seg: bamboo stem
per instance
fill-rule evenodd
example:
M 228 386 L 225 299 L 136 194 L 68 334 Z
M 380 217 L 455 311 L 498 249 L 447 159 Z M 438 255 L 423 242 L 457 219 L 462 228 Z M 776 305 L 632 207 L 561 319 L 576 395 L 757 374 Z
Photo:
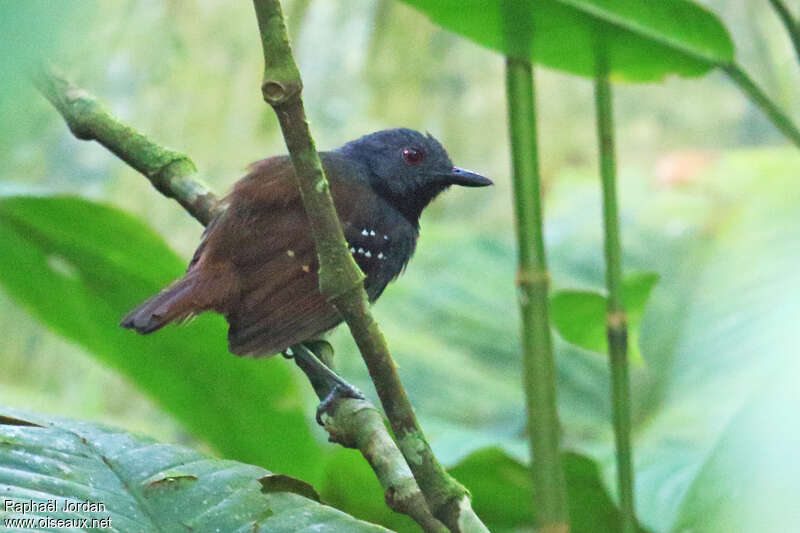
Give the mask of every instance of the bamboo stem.
M 774 102 L 769 97 L 741 67 L 735 63 L 721 65 L 722 69 L 729 77 L 747 96 L 751 101 L 763 111 L 774 125 L 788 138 L 796 145 L 800 148 L 800 130 L 783 110 Z
M 467 490 L 447 473 L 434 455 L 420 427 L 390 354 L 383 334 L 371 314 L 363 286 L 363 276 L 348 250 L 322 167 L 308 125 L 301 96 L 302 84 L 299 72 L 291 51 L 279 0 L 254 0 L 265 60 L 262 94 L 265 100 L 275 111 L 294 167 L 296 180 L 310 224 L 319 259 L 320 290 L 346 321 L 364 359 L 396 438 L 397 443 L 433 514 L 453 532 L 487 530 L 472 509 Z
M 627 322 L 622 297 L 622 263 L 616 185 L 616 168 L 611 86 L 609 82 L 606 59 L 601 48 L 598 54 L 595 84 L 595 97 L 600 158 L 600 170 L 602 182 L 604 219 L 607 299 L 607 336 L 610 360 L 612 413 L 617 455 L 618 485 L 623 533 L 635 533 L 636 529 L 632 459 L 629 369 L 627 350 Z
M 521 310 L 526 401 L 532 462 L 531 466 L 537 522 L 540 531 L 557 532 L 568 532 L 568 518 L 566 486 L 559 448 L 560 427 L 558 422 L 556 398 L 556 375 L 549 318 L 549 275 L 546 264 L 543 231 L 533 77 L 530 61 L 508 57 L 506 61 L 506 81 L 512 157 L 515 213 L 517 221 L 519 260 L 517 281 Z
M 770 0 L 771 5 L 781 20 L 785 27 L 795 50 L 799 62 L 800 60 L 800 23 L 795 19 L 786 5 L 784 4 L 782 0 Z

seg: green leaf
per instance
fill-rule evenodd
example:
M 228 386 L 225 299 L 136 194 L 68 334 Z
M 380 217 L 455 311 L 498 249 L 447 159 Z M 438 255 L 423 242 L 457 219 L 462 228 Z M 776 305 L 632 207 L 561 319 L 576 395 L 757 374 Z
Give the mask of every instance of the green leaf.
M 62 335 L 78 343 L 130 379 L 195 433 L 206 440 L 227 457 L 265 466 L 314 482 L 322 475 L 321 448 L 312 436 L 307 412 L 289 366 L 281 358 L 255 360 L 236 357 L 227 352 L 225 322 L 218 316 L 204 315 L 184 327 L 166 329 L 146 337 L 119 328 L 118 321 L 131 308 L 158 291 L 181 274 L 186 265 L 163 242 L 157 234 L 133 218 L 113 208 L 72 197 L 12 197 L 0 199 L 0 285 L 36 317 Z
M 576 345 L 591 351 L 607 354 L 606 323 L 606 312 L 607 300 L 603 294 L 593 291 L 563 290 L 554 294 L 551 300 L 553 324 L 564 339 Z M 642 363 L 643 359 L 639 349 L 639 325 L 649 296 L 659 277 L 657 273 L 645 272 L 629 275 L 623 281 L 622 296 L 628 318 L 629 356 L 632 361 Z
M 530 471 L 528 467 L 497 448 L 485 448 L 472 453 L 451 470 L 452 474 L 469 488 L 473 497 L 473 505 L 478 515 L 486 521 L 492 531 L 517 531 L 534 523 L 535 510 Z M 568 452 L 563 459 L 568 492 L 570 529 L 574 533 L 601 533 L 620 530 L 619 513 L 602 484 L 597 465 L 587 457 Z
M 298 480 L 275 474 L 256 466 L 205 456 L 186 448 L 160 443 L 103 426 L 26 414 L 3 408 L 4 418 L 0 418 L 0 486 L 6 503 L 0 511 L 1 519 L 80 519 L 111 520 L 104 525 L 85 526 L 80 529 L 98 531 L 111 528 L 121 532 L 256 531 L 380 532 L 388 530 L 356 519 L 307 497 L 311 488 Z M 17 504 L 54 502 L 55 509 L 23 512 L 22 508 L 9 508 L 8 499 Z M 65 510 L 65 502 L 86 505 L 85 509 L 76 511 Z
M 595 76 L 595 56 L 602 42 L 607 53 L 612 77 L 617 80 L 640 81 L 658 80 L 669 74 L 685 76 L 700 76 L 718 64 L 730 62 L 734 55 L 733 44 L 724 26 L 714 14 L 697 4 L 686 0 L 522 0 L 510 2 L 496 0 L 466 2 L 455 0 L 403 0 L 426 14 L 436 23 L 491 49 L 510 55 L 528 58 L 545 66 L 584 76 Z

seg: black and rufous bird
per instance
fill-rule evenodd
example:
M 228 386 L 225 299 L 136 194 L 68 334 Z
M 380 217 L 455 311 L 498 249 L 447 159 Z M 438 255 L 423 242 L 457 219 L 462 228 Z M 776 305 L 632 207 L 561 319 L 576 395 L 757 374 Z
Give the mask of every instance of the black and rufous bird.
M 128 314 L 120 324 L 143 334 L 151 333 L 170 323 L 179 322 L 209 309 L 225 316 L 230 326 L 228 335 L 230 351 L 240 355 L 266 356 L 284 351 L 291 346 L 316 337 L 339 324 L 342 318 L 318 290 L 318 263 L 307 217 L 292 175 L 293 168 L 288 156 L 276 156 L 253 164 L 248 175 L 236 183 L 231 194 L 224 200 L 227 209 L 209 224 L 184 276 Z M 474 187 L 491 185 L 489 178 L 454 167 L 446 151 L 435 138 L 404 128 L 376 132 L 320 155 L 350 251 L 366 276 L 365 288 L 372 303 L 403 270 L 413 254 L 417 241 L 421 211 L 439 194 L 453 184 Z

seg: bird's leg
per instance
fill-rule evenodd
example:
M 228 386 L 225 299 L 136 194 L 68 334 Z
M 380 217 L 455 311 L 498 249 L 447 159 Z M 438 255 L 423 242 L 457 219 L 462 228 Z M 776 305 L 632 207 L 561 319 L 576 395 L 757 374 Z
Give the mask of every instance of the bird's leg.
M 321 400 L 316 413 L 316 421 L 322 426 L 321 415 L 340 398 L 346 398 L 365 399 L 358 389 L 348 383 L 321 360 L 325 350 L 320 348 L 320 356 L 303 344 L 297 344 L 282 354 L 288 358 L 293 358 L 295 362 L 307 376 L 318 396 Z

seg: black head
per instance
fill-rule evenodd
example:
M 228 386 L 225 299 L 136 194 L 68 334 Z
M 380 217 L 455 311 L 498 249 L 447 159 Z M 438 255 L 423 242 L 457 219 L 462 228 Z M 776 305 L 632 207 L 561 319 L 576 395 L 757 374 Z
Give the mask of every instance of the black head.
M 446 151 L 434 137 L 409 129 L 401 128 L 376 132 L 346 144 L 338 150 L 352 160 L 365 167 L 368 173 L 372 188 L 394 206 L 410 221 L 416 225 L 422 210 L 440 193 L 451 185 L 460 185 L 474 187 L 491 185 L 492 181 L 475 173 L 454 167 Z

